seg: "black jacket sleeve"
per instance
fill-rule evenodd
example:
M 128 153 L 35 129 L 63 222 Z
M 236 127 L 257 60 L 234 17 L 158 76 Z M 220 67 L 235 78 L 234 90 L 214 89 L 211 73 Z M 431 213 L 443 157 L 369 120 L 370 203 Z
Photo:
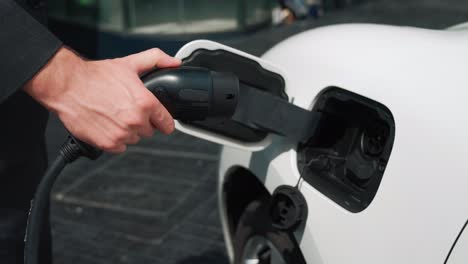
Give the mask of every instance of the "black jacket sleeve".
M 0 104 L 12 94 L 19 89 L 43 67 L 62 45 L 61 41 L 57 38 L 43 25 L 36 20 L 26 11 L 13 0 L 0 0 Z

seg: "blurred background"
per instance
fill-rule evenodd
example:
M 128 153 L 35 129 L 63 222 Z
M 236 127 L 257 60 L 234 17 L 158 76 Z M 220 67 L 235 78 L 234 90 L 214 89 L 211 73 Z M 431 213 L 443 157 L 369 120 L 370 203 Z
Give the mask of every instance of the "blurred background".
M 217 163 L 219 156 L 220 146 L 176 132 L 169 136 L 157 135 L 129 148 L 125 155 L 105 155 L 96 162 L 81 160 L 68 167 L 55 186 L 52 198 L 52 219 L 54 242 L 54 258 L 56 264 L 164 263 L 169 264 L 201 263 L 205 264 L 228 263 L 220 225 L 217 203 Z M 210 39 L 259 56 L 277 43 L 295 34 L 321 26 L 342 23 L 374 23 L 421 27 L 432 29 L 442 29 L 468 20 L 468 1 L 456 0 L 295 0 L 288 1 L 256 0 L 49 0 L 50 27 L 67 44 L 88 58 L 99 59 L 123 56 L 157 46 L 173 56 L 183 44 L 196 39 Z M 49 159 L 54 159 L 67 134 L 59 120 L 53 115 L 49 122 L 47 136 Z

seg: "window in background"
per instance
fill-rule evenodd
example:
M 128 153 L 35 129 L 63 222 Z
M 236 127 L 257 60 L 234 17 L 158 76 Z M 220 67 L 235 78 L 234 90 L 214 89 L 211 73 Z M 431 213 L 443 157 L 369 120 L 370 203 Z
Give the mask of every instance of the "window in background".
M 112 31 L 163 35 L 208 33 L 232 31 L 241 31 L 264 25 L 269 25 L 271 21 L 271 7 L 274 0 L 227 0 L 221 1 L 203 0 L 86 0 L 50 0 L 50 16 L 57 20 L 106 31 Z

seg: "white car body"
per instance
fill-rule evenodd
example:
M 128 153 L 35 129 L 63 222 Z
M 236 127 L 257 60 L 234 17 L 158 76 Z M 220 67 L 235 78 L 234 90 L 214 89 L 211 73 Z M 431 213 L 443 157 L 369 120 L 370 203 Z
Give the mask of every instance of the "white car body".
M 381 103 L 391 110 L 395 123 L 395 137 L 392 152 L 379 188 L 371 204 L 361 212 L 353 213 L 338 205 L 306 182 L 302 182 L 299 189 L 306 199 L 309 213 L 305 227 L 295 233 L 296 237 L 307 263 L 327 263 L 331 264 L 354 263 L 409 263 L 440 264 L 445 262 L 450 250 L 468 218 L 468 139 L 468 103 L 468 30 L 464 27 L 455 27 L 451 30 L 433 30 L 405 27 L 363 24 L 352 24 L 325 27 L 311 30 L 292 37 L 276 45 L 260 59 L 213 42 L 203 41 L 192 43 L 182 49 L 176 56 L 184 58 L 196 47 L 227 49 L 256 60 L 264 67 L 281 74 L 286 82 L 286 92 L 294 104 L 306 109 L 311 109 L 317 96 L 327 86 L 337 86 Z M 278 136 L 271 135 L 257 144 L 246 144 L 200 129 L 178 123 L 177 128 L 182 131 L 223 145 L 219 171 L 219 186 L 222 221 L 229 254 L 232 260 L 233 252 L 223 195 L 223 183 L 234 168 L 242 167 L 254 174 L 271 194 L 279 185 L 295 185 L 300 176 L 297 164 L 296 144 L 289 143 Z M 446 264 L 468 263 L 468 230 L 459 237 Z

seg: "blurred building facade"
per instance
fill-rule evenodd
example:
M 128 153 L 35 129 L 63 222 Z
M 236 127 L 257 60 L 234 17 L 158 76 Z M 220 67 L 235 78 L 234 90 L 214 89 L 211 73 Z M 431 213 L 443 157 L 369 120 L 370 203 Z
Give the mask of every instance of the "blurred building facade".
M 159 47 L 172 55 L 184 44 L 191 40 L 202 38 L 215 40 L 229 36 L 247 33 L 272 26 L 274 10 L 280 6 L 279 0 L 49 0 L 50 27 L 65 43 L 89 58 L 105 58 L 121 56 L 153 47 Z M 311 9 L 308 17 L 316 18 L 331 9 L 345 7 L 362 0 L 290 0 L 307 6 Z
M 129 32 L 166 35 L 210 33 L 218 32 L 241 31 L 268 25 L 271 20 L 271 10 L 275 1 L 271 0 L 226 0 L 220 1 L 204 0 L 77 0 L 50 0 L 49 14 L 54 20 L 64 21 L 114 32 Z

